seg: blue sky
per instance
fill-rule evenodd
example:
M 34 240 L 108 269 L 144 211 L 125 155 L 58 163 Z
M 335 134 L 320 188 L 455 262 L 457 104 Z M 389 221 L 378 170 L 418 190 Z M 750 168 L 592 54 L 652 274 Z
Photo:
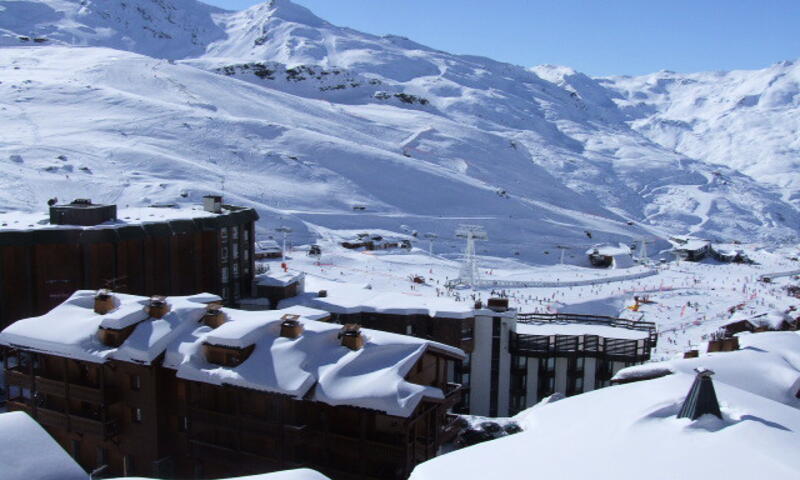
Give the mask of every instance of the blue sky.
M 332 23 L 375 34 L 391 33 L 408 37 L 422 44 L 454 53 L 475 54 L 526 66 L 548 63 L 566 65 L 593 75 L 640 74 L 666 69 L 684 72 L 765 67 L 780 60 L 800 59 L 800 0 L 391 0 L 294 0 Z M 260 2 L 256 0 L 203 0 L 209 3 L 230 9 L 241 9 Z

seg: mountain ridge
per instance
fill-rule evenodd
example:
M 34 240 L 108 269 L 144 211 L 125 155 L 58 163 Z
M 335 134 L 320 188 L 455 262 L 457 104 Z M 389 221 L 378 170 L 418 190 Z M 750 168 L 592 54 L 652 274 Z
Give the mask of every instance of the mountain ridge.
M 184 112 L 210 134 L 228 122 L 233 130 L 222 143 L 192 134 L 179 122 L 135 129 L 141 140 L 125 159 L 138 165 L 122 174 L 124 189 L 107 183 L 125 202 L 134 202 L 148 184 L 169 186 L 140 195 L 150 201 L 182 201 L 180 190 L 221 189 L 210 177 L 191 186 L 186 171 L 173 171 L 175 182 L 162 171 L 165 159 L 202 171 L 220 171 L 216 165 L 231 163 L 231 176 L 241 176 L 240 168 L 252 170 L 259 181 L 275 181 L 265 192 L 236 182 L 243 190 L 239 201 L 264 207 L 269 222 L 281 217 L 301 228 L 360 228 L 358 221 L 397 230 L 401 216 L 439 215 L 453 220 L 423 223 L 445 235 L 458 218 L 486 218 L 500 245 L 493 254 L 520 251 L 519 233 L 525 231 L 547 246 L 568 239 L 577 244 L 598 240 L 629 241 L 645 236 L 663 237 L 678 233 L 726 239 L 789 241 L 800 231 L 800 215 L 783 187 L 757 181 L 733 168 L 707 162 L 677 150 L 632 120 L 628 96 L 618 80 L 594 79 L 566 67 L 542 66 L 529 69 L 479 57 L 451 55 L 396 36 L 379 37 L 332 25 L 287 0 L 262 4 L 240 12 L 228 12 L 187 0 L 133 0 L 83 4 L 64 0 L 23 1 L 73 13 L 108 26 L 116 17 L 105 18 L 97 12 L 114 12 L 128 31 L 89 35 L 76 43 L 116 49 L 75 49 L 59 21 L 0 19 L 0 48 L 6 65 L 49 80 L 48 86 L 20 77 L 0 85 L 8 100 L 0 103 L 6 114 L 28 108 L 31 124 L 48 137 L 53 152 L 70 143 L 53 135 L 43 115 L 76 114 L 75 105 L 59 110 L 43 103 L 59 89 L 72 92 L 75 81 L 99 85 L 88 113 L 106 126 L 82 123 L 88 134 L 109 143 L 108 129 L 127 131 L 126 123 L 142 117 L 141 108 L 164 116 Z M 35 144 L 0 134 L 0 158 L 21 154 L 34 169 L 63 168 L 29 150 Z M 52 60 L 58 54 L 70 56 L 78 68 L 70 79 L 58 77 L 44 62 L 29 66 L 35 51 Z M 249 96 L 266 111 L 252 111 L 233 98 L 225 106 L 209 85 Z M 89 168 L 97 171 L 107 168 L 108 148 L 99 145 Z M 523 248 L 522 257 L 552 262 L 545 249 Z M 203 17 L 204 29 L 185 29 L 176 18 Z M 130 102 L 132 86 L 119 83 L 120 77 L 151 86 L 135 93 L 138 103 Z M 165 99 L 146 76 L 148 72 L 176 94 Z M 350 204 L 369 204 L 374 216 L 353 217 Z M 7 170 L 20 186 L 32 181 L 30 174 L 13 174 L 18 165 L 9 164 Z M 401 164 L 394 177 L 416 185 L 393 183 L 379 177 Z M 156 19 L 153 13 L 179 11 L 178 5 L 192 11 Z M 95 69 L 113 69 L 113 78 L 96 77 Z M 589 240 L 581 235 L 593 229 L 607 232 Z M 127 49 L 151 58 L 114 54 Z M 201 149 L 180 144 L 186 135 Z M 24 206 L 18 199 L 4 198 L 5 204 Z M 0 0 L 1 12 L 17 2 Z M 296 192 L 305 188 L 314 193 L 305 199 Z M 32 41 L 44 32 L 50 32 L 45 42 Z M 146 25 L 139 7 L 155 22 Z M 536 224 L 547 225 L 544 232 L 534 233 Z M 272 108 L 284 112 L 283 118 L 271 114 Z M 373 169 L 374 157 L 383 168 Z M 36 193 L 28 201 L 42 201 Z M 156 150 L 140 145 L 159 144 Z M 181 44 L 171 51 L 164 45 Z

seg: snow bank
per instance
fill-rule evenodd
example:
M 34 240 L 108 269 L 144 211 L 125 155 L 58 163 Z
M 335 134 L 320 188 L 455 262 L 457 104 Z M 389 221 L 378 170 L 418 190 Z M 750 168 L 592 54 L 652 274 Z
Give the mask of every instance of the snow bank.
M 24 412 L 0 413 L 0 479 L 9 480 L 88 480 L 89 476 L 58 444 L 39 424 Z
M 566 479 L 597 478 L 667 480 L 682 478 L 762 478 L 794 480 L 800 470 L 800 459 L 795 452 L 800 435 L 800 411 L 773 398 L 773 386 L 788 384 L 787 368 L 795 369 L 793 378 L 798 379 L 797 363 L 800 348 L 795 333 L 755 335 L 746 352 L 713 355 L 694 361 L 675 361 L 676 373 L 662 378 L 602 389 L 526 410 L 515 418 L 526 431 L 444 455 L 417 466 L 411 480 L 439 480 L 443 478 L 476 479 L 495 478 L 528 480 L 535 471 L 537 477 Z M 675 418 L 693 382 L 694 374 L 685 372 L 700 363 L 718 372 L 714 379 L 723 419 L 705 415 L 695 421 Z M 749 368 L 754 361 L 761 367 Z M 788 362 L 795 363 L 792 367 L 783 366 Z

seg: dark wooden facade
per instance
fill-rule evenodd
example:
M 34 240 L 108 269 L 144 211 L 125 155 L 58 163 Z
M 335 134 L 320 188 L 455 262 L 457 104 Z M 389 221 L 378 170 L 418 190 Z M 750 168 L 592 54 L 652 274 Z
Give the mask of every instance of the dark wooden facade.
M 106 225 L 95 228 L 66 228 L 0 232 L 0 329 L 19 319 L 43 314 L 62 302 L 76 290 L 110 288 L 118 292 L 142 295 L 187 295 L 203 291 L 220 295 L 231 305 L 243 296 L 250 296 L 254 274 L 254 223 L 259 217 L 253 209 L 228 207 L 230 212 L 211 217 L 202 217 L 191 220 L 164 221 L 139 225 Z
M 261 473 L 303 466 L 314 468 L 338 480 L 357 479 L 405 479 L 417 464 L 435 456 L 442 444 L 452 439 L 458 431 L 450 410 L 461 398 L 460 386 L 447 382 L 447 371 L 454 359 L 451 354 L 430 348 L 405 378 L 414 383 L 439 387 L 447 394 L 444 399 L 424 399 L 409 418 L 390 416 L 378 411 L 346 406 L 335 406 L 237 387 L 206 384 L 176 378 L 174 371 L 157 365 L 147 366 L 115 361 L 98 364 L 12 349 L 6 350 L 7 409 L 25 411 L 38 421 L 88 472 L 105 465 L 104 475 L 137 475 L 164 478 L 213 478 Z

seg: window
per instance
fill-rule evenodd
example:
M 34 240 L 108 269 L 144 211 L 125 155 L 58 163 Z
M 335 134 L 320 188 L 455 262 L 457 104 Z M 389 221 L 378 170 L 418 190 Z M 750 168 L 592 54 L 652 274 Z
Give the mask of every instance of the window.
M 76 439 L 72 439 L 71 442 L 71 454 L 73 458 L 77 461 L 79 461 L 80 453 L 80 441 Z
M 131 410 L 132 421 L 135 423 L 142 423 L 143 421 L 143 413 L 141 408 L 137 407 L 133 407 Z
M 123 458 L 123 476 L 129 476 L 133 474 L 134 464 L 134 460 L 132 455 L 125 455 Z
M 223 284 L 228 283 L 229 279 L 229 274 L 228 269 L 229 268 L 225 267 L 221 269 L 221 281 Z
M 141 389 L 141 378 L 139 375 L 131 374 L 130 377 L 130 386 L 131 390 L 136 391 L 140 391 Z
M 180 432 L 188 432 L 190 426 L 189 417 L 185 416 L 182 416 L 178 417 L 178 428 Z
M 103 466 L 107 464 L 108 453 L 106 449 L 101 447 L 97 447 L 96 452 L 96 467 L 98 468 Z
M 461 335 L 462 341 L 468 341 L 474 339 L 474 324 L 470 321 L 465 321 L 462 325 L 461 331 Z

